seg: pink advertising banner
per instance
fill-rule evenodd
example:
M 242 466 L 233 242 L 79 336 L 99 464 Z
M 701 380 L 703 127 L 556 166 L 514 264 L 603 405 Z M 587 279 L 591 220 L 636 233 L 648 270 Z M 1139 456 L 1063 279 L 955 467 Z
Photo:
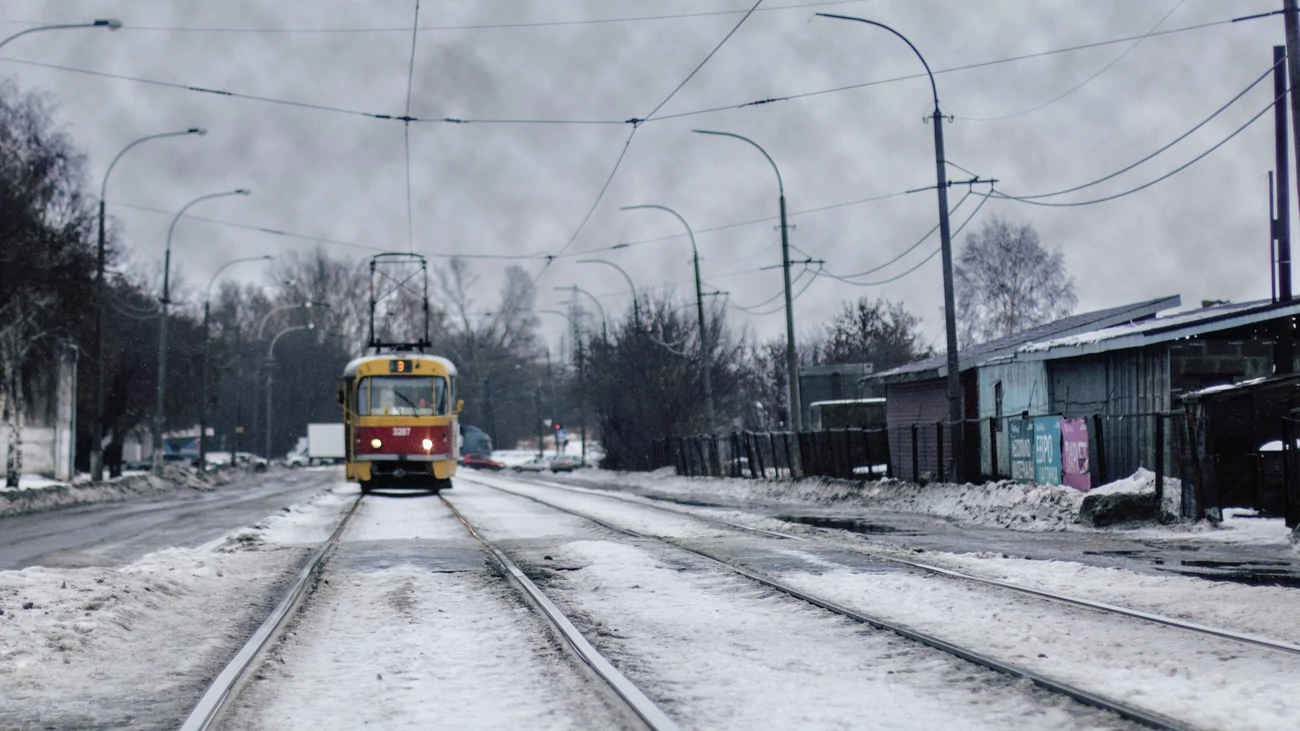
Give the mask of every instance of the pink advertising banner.
M 1089 447 L 1087 423 L 1085 419 L 1062 419 L 1061 424 L 1062 446 L 1062 484 L 1085 492 L 1090 489 Z

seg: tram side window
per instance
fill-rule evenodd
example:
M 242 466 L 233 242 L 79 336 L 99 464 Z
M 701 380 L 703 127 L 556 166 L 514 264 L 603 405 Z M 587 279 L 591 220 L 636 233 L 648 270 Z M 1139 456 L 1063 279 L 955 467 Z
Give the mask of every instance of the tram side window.
M 395 376 L 375 376 L 364 378 L 358 390 L 358 414 L 369 416 L 425 416 L 446 414 L 448 404 L 446 380 L 441 377 Z

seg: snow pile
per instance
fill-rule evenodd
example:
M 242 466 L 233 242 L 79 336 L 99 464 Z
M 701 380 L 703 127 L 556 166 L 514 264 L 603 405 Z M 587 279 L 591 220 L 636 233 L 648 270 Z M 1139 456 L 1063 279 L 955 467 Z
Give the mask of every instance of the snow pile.
M 314 546 L 324 541 L 334 530 L 340 519 L 341 513 L 348 508 L 355 499 L 359 491 L 356 485 L 343 483 L 314 496 L 306 502 L 283 508 L 279 513 L 268 517 L 251 526 L 233 532 L 218 544 L 215 549 L 220 552 L 229 552 L 255 549 L 265 546 Z
M 570 479 L 605 488 L 613 483 L 672 498 L 707 501 L 765 502 L 783 506 L 838 506 L 853 505 L 887 511 L 915 513 L 950 519 L 960 523 L 1032 531 L 1062 531 L 1078 524 L 1082 503 L 1088 495 L 1154 494 L 1154 474 L 1141 468 L 1134 475 L 1084 493 L 1068 487 L 1009 481 L 1000 481 L 981 485 L 941 483 L 922 485 L 898 480 L 863 482 L 823 478 L 792 480 L 756 480 L 725 478 L 678 478 L 671 466 L 647 473 L 619 473 L 590 469 L 573 472 Z M 1168 476 L 1165 480 L 1165 514 L 1177 516 L 1182 483 Z
M 69 484 L 50 481 L 16 489 L 0 489 L 0 516 L 22 514 L 77 505 L 118 501 L 165 492 L 178 488 L 185 488 L 207 491 L 233 482 L 246 474 L 243 470 L 231 469 L 213 470 L 201 473 L 175 465 L 166 465 L 160 476 L 149 473 L 133 474 L 107 481 Z

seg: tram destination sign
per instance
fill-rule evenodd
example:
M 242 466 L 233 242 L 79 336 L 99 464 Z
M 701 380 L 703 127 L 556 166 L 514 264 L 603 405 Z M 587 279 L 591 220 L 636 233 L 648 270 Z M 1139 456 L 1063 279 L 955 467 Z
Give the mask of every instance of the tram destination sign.
M 409 359 L 396 359 L 389 361 L 389 367 L 390 373 L 409 373 L 413 371 L 414 361 Z

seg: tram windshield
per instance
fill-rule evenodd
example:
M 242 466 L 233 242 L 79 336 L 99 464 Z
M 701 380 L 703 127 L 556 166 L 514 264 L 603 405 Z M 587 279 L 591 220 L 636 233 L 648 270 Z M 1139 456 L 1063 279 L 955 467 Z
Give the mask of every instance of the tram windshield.
M 446 380 L 441 377 L 403 376 L 374 376 L 361 379 L 358 390 L 358 414 L 362 416 L 414 416 L 443 415 L 448 413 Z

